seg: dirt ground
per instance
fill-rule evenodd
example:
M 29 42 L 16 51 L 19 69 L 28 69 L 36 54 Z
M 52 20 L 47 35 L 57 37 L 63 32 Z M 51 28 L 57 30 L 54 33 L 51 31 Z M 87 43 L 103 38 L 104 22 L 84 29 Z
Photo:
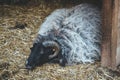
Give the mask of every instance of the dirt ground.
M 100 66 L 100 62 L 97 62 L 93 64 L 83 64 L 75 65 L 71 66 L 61 67 L 57 64 L 46 64 L 40 67 L 38 67 L 32 71 L 29 71 L 25 69 L 25 62 L 30 52 L 30 47 L 32 47 L 32 43 L 36 36 L 39 29 L 40 24 L 43 22 L 44 18 L 48 15 L 54 10 L 63 6 L 60 5 L 53 4 L 52 7 L 48 7 L 51 5 L 44 5 L 40 4 L 42 5 L 26 6 L 0 5 L 0 80 L 120 80 L 120 73 L 109 70 L 110 69 L 103 68 Z M 22 26 L 19 25 L 22 24 Z

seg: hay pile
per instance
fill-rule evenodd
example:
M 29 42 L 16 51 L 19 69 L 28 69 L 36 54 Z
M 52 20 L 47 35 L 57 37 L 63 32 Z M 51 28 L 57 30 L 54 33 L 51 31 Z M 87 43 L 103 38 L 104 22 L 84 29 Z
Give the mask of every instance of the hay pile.
M 53 4 L 55 5 L 50 5 L 53 7 L 48 7 L 44 5 L 32 6 L 13 6 L 3 5 L 5 6 L 0 5 L 0 80 L 120 80 L 120 73 L 114 72 L 109 70 L 105 68 L 100 67 L 100 62 L 98 62 L 94 64 L 82 64 L 71 66 L 64 67 L 64 68 L 59 66 L 58 64 L 46 64 L 40 67 L 38 67 L 32 71 L 28 71 L 25 69 L 25 61 L 27 58 L 30 52 L 30 49 L 29 49 L 32 45 L 32 43 L 36 36 L 39 28 L 39 26 L 43 21 L 45 17 L 49 14 L 55 9 L 61 7 L 61 5 L 57 5 Z M 20 28 L 22 27 L 17 25 L 22 24 L 23 28 Z

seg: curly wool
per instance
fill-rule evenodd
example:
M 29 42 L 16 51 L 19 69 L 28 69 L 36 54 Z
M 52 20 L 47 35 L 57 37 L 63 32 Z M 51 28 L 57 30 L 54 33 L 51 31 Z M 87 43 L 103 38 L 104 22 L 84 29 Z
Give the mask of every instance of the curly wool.
M 90 4 L 81 4 L 79 5 L 69 9 L 60 9 L 56 10 L 50 15 L 46 18 L 44 22 L 41 26 L 38 35 L 39 35 L 35 42 L 37 42 L 41 41 L 39 37 L 41 36 L 45 38 L 45 40 L 51 40 L 56 41 L 59 43 L 62 50 L 62 55 L 64 55 L 67 60 L 67 62 L 69 65 L 79 63 L 92 63 L 96 61 L 96 60 L 100 60 L 100 55 L 101 47 L 100 49 L 101 41 L 101 18 L 100 11 L 97 7 Z

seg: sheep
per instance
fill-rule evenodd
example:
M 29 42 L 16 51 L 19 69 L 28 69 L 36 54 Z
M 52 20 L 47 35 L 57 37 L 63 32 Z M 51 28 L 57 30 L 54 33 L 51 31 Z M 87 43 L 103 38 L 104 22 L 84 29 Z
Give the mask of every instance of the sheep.
M 58 9 L 56 10 L 48 16 L 40 27 L 37 37 L 35 40 L 31 49 L 31 53 L 28 58 L 26 62 L 26 68 L 28 69 L 32 69 L 36 67 L 37 66 L 43 65 L 44 63 L 51 62 L 55 62 L 59 63 L 60 66 L 71 65 L 81 63 L 93 63 L 97 60 L 100 60 L 101 50 L 100 45 L 101 47 L 101 18 L 100 9 L 94 5 L 86 3 L 82 3 L 82 4 L 76 6 L 68 9 L 66 8 L 62 9 Z

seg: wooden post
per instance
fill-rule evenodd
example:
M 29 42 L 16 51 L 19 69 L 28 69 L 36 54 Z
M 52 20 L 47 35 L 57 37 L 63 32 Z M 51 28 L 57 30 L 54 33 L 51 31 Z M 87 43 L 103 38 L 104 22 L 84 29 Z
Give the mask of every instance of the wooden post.
M 118 0 L 118 26 L 117 31 L 118 29 L 117 34 L 118 34 L 117 37 L 117 50 L 116 61 L 116 65 L 119 65 L 120 67 L 120 1 Z
M 120 0 L 103 0 L 103 13 L 102 11 L 103 15 L 102 16 L 103 20 L 102 31 L 103 31 L 102 46 L 102 55 L 101 62 L 102 66 L 107 67 L 108 67 L 114 70 L 118 68 L 117 67 L 120 63 L 120 28 L 119 30 L 120 22 Z

